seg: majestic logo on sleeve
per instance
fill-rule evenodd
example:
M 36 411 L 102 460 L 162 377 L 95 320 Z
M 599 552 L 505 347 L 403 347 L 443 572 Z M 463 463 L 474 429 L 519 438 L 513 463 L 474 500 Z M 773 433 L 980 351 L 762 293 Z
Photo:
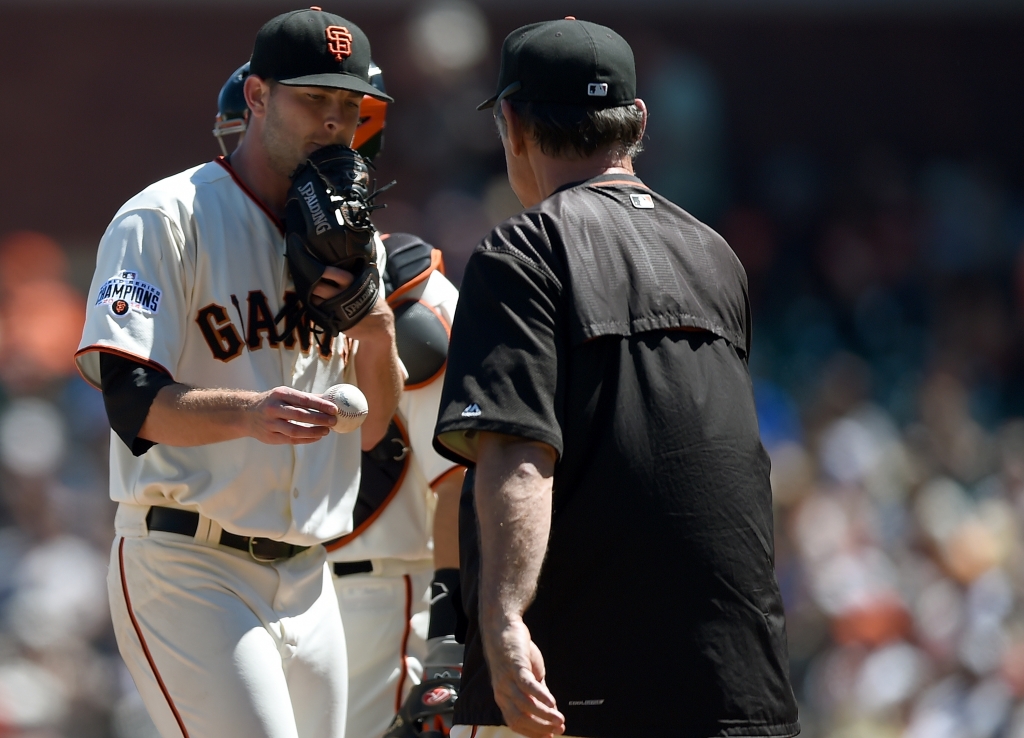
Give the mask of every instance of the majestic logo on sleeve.
M 109 279 L 100 287 L 95 304 L 96 306 L 107 305 L 115 316 L 122 317 L 132 311 L 144 314 L 154 314 L 158 313 L 161 296 L 161 290 L 138 278 L 138 273 L 131 271 L 121 270 L 116 276 Z
M 325 30 L 326 34 L 328 50 L 335 60 L 340 62 L 351 55 L 351 50 L 353 38 L 351 34 L 347 28 L 339 26 L 328 26 Z

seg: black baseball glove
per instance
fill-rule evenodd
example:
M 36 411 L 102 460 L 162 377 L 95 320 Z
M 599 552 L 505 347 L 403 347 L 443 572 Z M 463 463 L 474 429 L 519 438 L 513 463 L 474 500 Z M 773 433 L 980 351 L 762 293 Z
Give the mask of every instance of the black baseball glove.
M 458 698 L 458 682 L 449 678 L 428 679 L 413 687 L 385 734 L 383 738 L 441 738 L 448 735 L 455 703 Z
M 375 230 L 370 218 L 376 193 L 370 193 L 367 163 L 356 151 L 341 145 L 330 145 L 314 151 L 293 175 L 286 205 L 286 254 L 301 305 L 311 322 L 332 337 L 356 324 L 373 308 L 378 296 L 380 278 L 376 263 Z M 352 284 L 335 297 L 313 304 L 312 288 L 322 277 L 327 266 L 338 267 L 355 275 Z

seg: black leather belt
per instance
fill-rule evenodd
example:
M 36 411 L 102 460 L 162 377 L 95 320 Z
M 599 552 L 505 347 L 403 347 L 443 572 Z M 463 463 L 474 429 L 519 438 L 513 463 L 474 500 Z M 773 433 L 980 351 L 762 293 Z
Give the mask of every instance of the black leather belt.
M 366 573 L 371 573 L 373 569 L 372 561 L 368 560 L 363 561 L 343 562 L 335 562 L 331 565 L 335 576 L 342 577 L 355 574 Z
M 222 530 L 218 544 L 247 552 L 257 561 L 267 563 L 280 559 L 290 558 L 308 549 L 308 546 L 299 546 L 270 539 L 237 535 Z M 149 530 L 168 532 L 194 537 L 199 526 L 200 518 L 199 513 L 172 508 L 152 506 L 147 514 L 146 521 Z

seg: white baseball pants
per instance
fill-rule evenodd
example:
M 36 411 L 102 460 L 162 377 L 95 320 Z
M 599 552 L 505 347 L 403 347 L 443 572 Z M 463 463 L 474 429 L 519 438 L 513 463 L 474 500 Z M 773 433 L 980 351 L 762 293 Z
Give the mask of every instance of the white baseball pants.
M 316 546 L 294 557 L 272 563 L 257 563 L 246 553 L 170 533 L 152 532 L 142 537 L 115 537 L 108 579 L 112 618 L 120 651 L 162 738 L 343 738 L 348 687 L 345 637 L 323 547 Z
M 383 735 L 409 690 L 421 680 L 427 628 L 429 591 L 433 566 L 415 573 L 382 575 L 356 574 L 333 578 L 348 645 L 348 663 L 349 685 L 346 735 L 350 738 L 378 738 Z

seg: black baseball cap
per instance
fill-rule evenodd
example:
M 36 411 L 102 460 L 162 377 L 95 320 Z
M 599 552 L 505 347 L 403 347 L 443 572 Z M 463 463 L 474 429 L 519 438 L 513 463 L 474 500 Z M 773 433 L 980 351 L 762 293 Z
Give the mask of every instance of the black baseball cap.
M 632 104 L 636 97 L 636 81 L 634 57 L 630 45 L 618 34 L 609 28 L 569 16 L 562 20 L 549 21 L 523 26 L 507 36 L 502 47 L 501 66 L 496 94 L 478 106 L 478 111 L 490 108 L 505 98 L 518 101 L 571 104 L 587 107 L 604 108 Z
M 261 78 L 292 86 L 314 86 L 350 90 L 392 103 L 392 98 L 369 82 L 370 44 L 365 34 L 352 22 L 314 6 L 308 9 L 292 11 L 278 16 L 267 22 L 258 32 L 250 62 L 250 73 Z

